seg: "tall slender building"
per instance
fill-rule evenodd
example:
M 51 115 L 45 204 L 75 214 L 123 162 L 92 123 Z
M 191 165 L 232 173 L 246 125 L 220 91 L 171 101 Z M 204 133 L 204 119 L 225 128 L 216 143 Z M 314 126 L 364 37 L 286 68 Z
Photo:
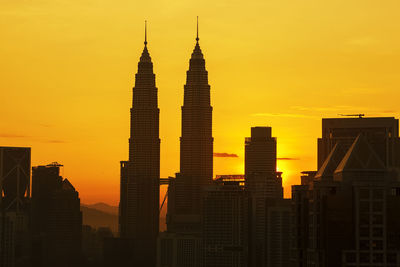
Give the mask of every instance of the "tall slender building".
M 71 183 L 60 175 L 60 168 L 63 166 L 55 162 L 45 166 L 37 166 L 32 168 L 32 226 L 33 242 L 32 255 L 32 266 L 50 267 L 55 266 L 78 266 L 81 262 L 82 226 L 82 214 L 80 210 L 80 201 L 79 194 Z
M 196 44 L 190 60 L 186 83 L 184 87 L 184 102 L 182 108 L 182 135 L 180 139 L 180 173 L 177 173 L 176 178 L 171 181 L 169 185 L 169 196 L 167 222 L 168 231 L 176 231 L 195 232 L 199 230 L 201 210 L 201 190 L 203 186 L 212 184 L 213 178 L 213 148 L 212 125 L 212 108 L 210 104 L 210 87 L 208 83 L 208 73 L 205 67 L 205 60 L 199 45 L 198 24 L 197 25 L 197 31 Z M 188 220 L 191 221 L 192 227 L 188 227 Z
M 210 87 L 208 83 L 208 74 L 205 67 L 205 60 L 199 45 L 198 28 L 197 23 L 197 31 L 196 44 L 190 60 L 186 83 L 184 87 L 184 102 L 182 108 L 182 135 L 180 139 L 180 173 L 176 173 L 176 178 L 170 180 L 168 190 L 167 232 L 160 235 L 160 255 L 173 254 L 168 260 L 164 257 L 160 257 L 159 266 L 191 266 L 195 267 L 202 266 L 202 260 L 200 256 L 202 252 L 202 200 L 204 186 L 211 185 L 213 181 L 213 148 L 212 125 L 212 108 L 210 104 Z
M 213 172 L 213 148 L 212 125 L 212 108 L 210 104 L 210 87 L 208 83 L 208 73 L 205 68 L 205 60 L 199 45 L 198 31 L 197 30 L 196 44 L 191 57 L 189 67 L 187 74 L 186 84 L 184 87 L 184 103 L 182 107 L 182 136 L 180 140 L 180 173 L 194 184 L 202 185 L 211 183 Z
M 199 214 L 201 212 L 199 204 L 201 202 L 200 193 L 201 186 L 212 184 L 213 170 L 213 148 L 212 125 L 212 108 L 210 104 L 210 87 L 208 83 L 208 73 L 205 67 L 205 60 L 199 45 L 198 26 L 197 31 L 196 44 L 190 59 L 189 69 L 187 73 L 186 85 L 184 87 L 184 103 L 182 107 L 182 135 L 180 139 L 180 173 L 186 185 L 193 190 L 188 190 L 188 194 L 186 200 L 190 202 L 190 213 Z
M 155 75 L 153 72 L 153 65 L 147 47 L 147 33 L 145 30 L 145 46 L 138 64 L 138 71 L 135 78 L 135 86 L 133 89 L 133 102 L 131 110 L 131 129 L 129 143 L 129 161 L 121 162 L 120 226 L 120 234 L 121 238 L 135 239 L 135 251 L 134 264 L 138 266 L 154 266 L 156 257 L 156 246 L 159 227 L 159 193 L 160 159 L 159 116 L 157 89 L 155 85 Z

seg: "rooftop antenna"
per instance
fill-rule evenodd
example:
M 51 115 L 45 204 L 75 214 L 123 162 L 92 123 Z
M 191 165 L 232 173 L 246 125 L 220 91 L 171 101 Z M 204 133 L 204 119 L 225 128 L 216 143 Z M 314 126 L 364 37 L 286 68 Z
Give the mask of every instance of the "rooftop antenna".
M 338 114 L 339 116 L 348 117 L 355 117 L 362 118 L 366 115 L 364 114 Z
M 198 44 L 199 38 L 199 28 L 198 15 L 197 17 L 197 31 L 196 40 Z
M 146 47 L 147 45 L 147 20 L 145 20 L 145 40 L 144 43 Z

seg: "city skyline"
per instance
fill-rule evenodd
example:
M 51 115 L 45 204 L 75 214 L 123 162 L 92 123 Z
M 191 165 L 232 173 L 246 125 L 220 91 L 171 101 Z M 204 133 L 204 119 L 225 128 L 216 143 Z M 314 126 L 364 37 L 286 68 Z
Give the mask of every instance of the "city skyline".
M 262 20 L 259 13 L 251 24 L 243 14 L 238 20 L 245 25 L 240 28 L 223 24 L 211 14 L 202 16 L 200 11 L 200 33 L 203 48 L 207 54 L 207 69 L 210 73 L 212 104 L 214 108 L 214 152 L 235 155 L 239 157 L 214 157 L 214 175 L 231 173 L 244 174 L 244 159 L 243 138 L 249 135 L 249 127 L 267 125 L 273 127 L 277 142 L 278 157 L 288 159 L 278 161 L 278 169 L 282 171 L 286 197 L 290 195 L 289 186 L 299 183 L 301 170 L 316 169 L 317 144 L 314 137 L 321 137 L 320 126 L 322 117 L 335 117 L 339 114 L 364 113 L 368 116 L 399 116 L 396 100 L 399 96 L 397 88 L 400 82 L 396 77 L 399 67 L 395 65 L 399 56 L 398 40 L 388 35 L 397 31 L 399 24 L 388 6 L 381 7 L 390 12 L 385 19 L 381 11 L 374 13 L 373 4 L 369 3 L 352 17 L 343 10 L 344 21 L 356 20 L 344 34 L 336 34 L 347 25 L 332 26 L 333 18 L 328 16 L 321 24 L 330 27 L 332 37 L 320 34 L 321 40 L 307 35 L 307 27 L 294 34 L 295 27 L 284 26 L 282 17 L 276 21 L 282 32 L 267 26 L 274 18 L 266 18 L 264 24 L 256 24 Z M 126 143 L 129 133 L 129 113 L 133 76 L 143 41 L 143 19 L 135 18 L 122 28 L 122 17 L 116 23 L 123 33 L 111 41 L 97 32 L 83 42 L 74 42 L 74 38 L 81 38 L 85 30 L 76 30 L 76 21 L 67 15 L 63 18 L 53 17 L 54 21 L 71 23 L 71 28 L 55 23 L 53 27 L 45 26 L 42 35 L 30 40 L 32 47 L 25 47 L 22 43 L 37 26 L 22 24 L 36 17 L 35 10 L 17 11 L 13 3 L 2 11 L 6 18 L 19 22 L 8 28 L 2 27 L 6 41 L 0 52 L 6 63 L 0 70 L 7 74 L 1 85 L 11 90 L 2 91 L 0 96 L 5 99 L 17 99 L 21 102 L 10 101 L 0 108 L 7 118 L 0 129 L 0 140 L 4 146 L 32 146 L 32 167 L 55 160 L 67 165 L 63 176 L 70 178 L 80 193 L 83 203 L 105 202 L 117 205 L 119 197 L 119 166 L 116 160 L 127 158 Z M 195 12 L 163 24 L 164 15 L 149 17 L 149 40 L 160 96 L 161 177 L 173 176 L 179 169 L 180 110 L 187 60 L 191 52 L 195 35 Z M 322 32 L 317 26 L 311 26 L 312 19 L 322 16 L 307 10 L 312 15 L 310 20 L 301 20 L 300 25 L 309 26 L 308 31 Z M 375 29 L 366 29 L 378 18 L 382 19 L 380 26 L 387 30 L 382 33 Z M 48 4 L 37 9 L 63 14 L 57 7 Z M 68 34 L 63 37 L 53 30 L 67 28 Z M 373 19 L 364 18 L 362 14 L 376 14 Z M 26 55 L 35 48 L 41 48 L 37 54 Z M 350 34 L 358 28 L 362 29 L 357 37 Z M 64 41 L 72 42 L 70 49 L 65 49 Z M 229 9 L 238 12 L 236 6 L 227 4 Z M 19 80 L 16 73 L 23 73 L 25 79 Z M 285 14 L 282 6 L 272 8 Z M 334 47 L 327 45 L 336 37 Z M 22 45 L 10 46 L 20 39 Z M 106 13 L 100 9 L 97 14 L 101 17 Z M 172 34 L 166 39 L 165 29 Z M 246 33 L 246 27 L 251 27 L 251 33 Z M 297 40 L 296 45 L 291 46 L 290 41 Z M 84 29 L 92 29 L 90 22 Z M 296 49 L 304 56 L 295 55 Z M 321 93 L 318 88 L 328 88 Z M 46 46 L 53 45 L 46 53 Z M 110 73 L 108 78 L 99 77 Z M 168 54 L 175 56 L 173 62 Z M 264 11 L 265 6 L 257 1 Z M 323 100 L 326 94 L 330 101 Z M 53 72 L 54 65 L 60 67 Z M 256 34 L 268 36 L 262 38 Z M 167 40 L 170 45 L 163 45 Z

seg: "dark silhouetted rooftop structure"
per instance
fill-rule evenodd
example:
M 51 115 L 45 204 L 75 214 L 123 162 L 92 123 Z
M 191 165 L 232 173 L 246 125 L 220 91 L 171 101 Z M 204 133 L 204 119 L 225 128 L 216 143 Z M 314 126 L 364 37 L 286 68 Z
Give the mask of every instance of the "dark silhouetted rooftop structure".
M 342 118 L 338 119 L 323 119 L 323 137 L 318 140 L 319 172 L 309 172 L 307 178 L 302 179 L 302 185 L 292 186 L 292 197 L 295 211 L 294 218 L 293 266 L 324 266 L 328 267 L 341 266 L 398 266 L 400 262 L 400 230 L 399 226 L 400 217 L 395 210 L 400 209 L 400 183 L 399 168 L 397 161 L 400 155 L 398 129 L 398 120 L 393 118 Z
M 45 166 L 37 166 L 32 168 L 32 220 L 33 242 L 33 255 L 32 266 L 47 266 L 51 267 L 56 266 L 78 266 L 82 261 L 82 253 L 81 249 L 82 239 L 82 215 L 80 209 L 80 201 L 78 193 L 68 179 L 64 179 L 60 174 L 61 165 L 57 163 L 53 163 Z
M 188 221 L 187 225 L 184 227 L 184 231 L 191 231 L 197 232 L 201 231 L 199 223 L 202 211 L 201 204 L 201 188 L 207 185 L 211 185 L 213 180 L 213 148 L 212 125 L 212 108 L 210 104 L 210 86 L 208 83 L 208 73 L 205 67 L 205 60 L 199 44 L 198 32 L 197 31 L 196 43 L 189 64 L 189 69 L 187 75 L 186 83 L 184 87 L 184 102 L 182 108 L 182 135 L 180 139 L 180 173 L 176 174 L 176 179 L 171 180 L 169 187 L 169 196 L 167 222 L 168 231 L 178 231 L 186 217 Z M 188 224 L 192 224 L 191 228 Z
M 18 266 L 28 264 L 30 256 L 29 214 L 30 206 L 30 175 L 31 153 L 31 148 L 25 147 L 0 147 L 0 266 Z
M 136 239 L 131 243 L 136 243 L 140 241 L 142 245 L 136 247 L 135 257 L 133 261 L 134 265 L 154 267 L 156 263 L 156 246 L 159 229 L 159 195 L 160 161 L 159 116 L 157 89 L 155 85 L 155 75 L 153 72 L 153 64 L 147 48 L 147 32 L 145 29 L 145 37 L 144 48 L 138 64 L 138 71 L 135 77 L 135 85 L 133 89 L 133 99 L 131 111 L 131 123 L 129 145 L 129 160 L 121 162 L 120 212 L 119 222 L 120 226 L 120 237 L 126 239 Z
M 318 169 L 320 169 L 322 165 L 337 142 L 340 142 L 344 150 L 347 150 L 351 146 L 355 139 L 360 133 L 364 134 L 370 144 L 374 149 L 381 159 L 385 166 L 390 167 L 395 166 L 400 167 L 400 158 L 399 153 L 400 149 L 399 132 L 399 121 L 393 117 L 363 117 L 361 118 L 326 118 L 322 119 L 322 138 L 318 138 Z

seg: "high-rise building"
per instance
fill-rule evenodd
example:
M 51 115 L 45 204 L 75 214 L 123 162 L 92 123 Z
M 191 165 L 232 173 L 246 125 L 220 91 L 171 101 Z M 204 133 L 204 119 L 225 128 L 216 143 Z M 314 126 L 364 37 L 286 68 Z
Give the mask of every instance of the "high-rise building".
M 276 138 L 271 136 L 271 127 L 251 127 L 251 137 L 245 138 L 245 170 L 246 188 L 254 193 L 256 192 L 261 193 L 263 197 L 278 198 L 283 198 L 283 193 L 281 173 L 276 171 L 277 152 Z
M 291 250 L 292 212 L 291 199 L 268 198 L 267 200 L 266 219 L 266 267 L 291 267 L 290 256 Z
M 251 137 L 245 138 L 245 175 L 249 176 L 250 175 L 255 172 L 260 172 L 264 173 L 269 172 L 275 172 L 276 170 L 277 147 L 276 142 L 276 138 L 272 136 L 272 127 L 251 127 Z M 248 183 L 250 183 L 253 181 L 249 180 Z
M 342 266 L 400 266 L 400 230 L 399 226 L 400 218 L 395 210 L 400 208 L 400 196 L 399 167 L 396 162 L 399 156 L 398 151 L 398 120 L 393 118 L 356 118 L 354 119 L 323 119 L 323 138 L 319 139 L 318 144 L 319 167 L 318 172 L 309 172 L 308 177 L 302 178 L 302 185 L 292 187 L 294 219 L 293 254 L 293 266 L 321 266 L 325 267 Z
M 308 230 L 309 232 L 309 210 L 310 188 L 312 184 L 314 178 L 316 174 L 316 171 L 305 171 L 301 177 L 301 185 L 292 185 L 292 211 L 293 215 L 292 220 L 292 241 L 291 258 L 292 266 L 301 267 L 307 267 L 307 253 L 309 241 Z
M 153 72 L 153 65 L 147 47 L 147 33 L 145 33 L 145 46 L 138 64 L 138 71 L 135 78 L 135 85 L 133 89 L 133 101 L 131 111 L 131 127 L 129 143 L 129 161 L 121 162 L 120 212 L 119 220 L 121 237 L 134 239 L 140 246 L 134 247 L 141 252 L 134 254 L 138 256 L 133 260 L 136 266 L 155 266 L 157 237 L 159 230 L 159 195 L 160 161 L 159 116 L 157 89 L 155 83 L 155 75 Z
M 15 211 L 19 212 L 25 210 L 28 205 L 30 194 L 30 175 L 31 153 L 31 149 L 22 147 L 0 147 L 0 204 L 3 211 Z
M 202 253 L 202 238 L 199 234 L 195 233 L 196 234 L 182 232 L 178 233 L 174 232 L 162 232 L 158 240 L 158 250 L 157 267 L 203 267 L 202 262 L 203 258 Z
M 276 138 L 272 137 L 271 131 L 271 127 L 253 127 L 251 130 L 251 137 L 245 138 L 245 179 L 246 187 L 249 197 L 250 220 L 249 225 L 249 265 L 254 267 L 273 266 L 289 266 L 289 260 L 290 248 L 288 244 L 291 240 L 291 229 L 290 225 L 291 215 L 291 208 L 287 201 L 283 199 L 283 193 L 281 172 L 276 172 L 277 149 Z
M 23 266 L 29 262 L 30 254 L 29 215 L 30 187 L 30 177 L 31 149 L 22 147 L 0 147 L 0 266 L 8 267 Z
M 205 67 L 205 62 L 204 57 L 200 48 L 198 35 L 196 39 L 196 44 L 191 57 L 189 67 L 187 74 L 186 84 L 184 87 L 184 102 L 182 108 L 182 135 L 180 141 L 180 173 L 187 182 L 197 188 L 203 185 L 208 185 L 212 183 L 213 175 L 213 148 L 212 125 L 212 108 L 210 104 L 210 86 L 208 83 L 208 73 Z M 193 202 L 193 212 L 196 211 L 196 204 Z M 197 194 L 195 194 L 193 201 L 196 202 Z
M 248 266 L 248 200 L 243 181 L 234 178 L 229 180 L 226 175 L 216 180 L 216 184 L 211 186 L 206 187 L 203 198 L 203 232 L 203 266 L 214 267 L 244 267 Z
M 169 187 L 167 225 L 169 231 L 200 231 L 199 226 L 201 211 L 201 187 L 212 184 L 213 178 L 213 148 L 212 125 L 212 108 L 210 104 L 210 86 L 208 83 L 208 73 L 205 67 L 205 60 L 199 44 L 199 39 L 197 33 L 196 44 L 191 57 L 187 74 L 186 84 L 184 87 L 184 102 L 182 108 L 182 135 L 180 139 L 180 173 L 177 174 L 175 179 L 171 180 Z M 186 224 L 185 228 L 182 224 Z
M 399 120 L 392 117 L 363 118 L 326 118 L 322 119 L 322 138 L 318 138 L 318 169 L 322 168 L 322 165 L 337 142 L 340 141 L 343 149 L 347 151 L 354 141 L 357 136 L 362 132 L 369 142 L 381 159 L 385 166 L 391 167 L 395 166 L 400 168 L 400 155 L 395 151 L 400 151 L 399 130 Z
M 33 244 L 33 258 L 32 262 L 33 266 L 66 266 L 70 265 L 78 266 L 82 260 L 82 253 L 81 249 L 82 239 L 82 214 L 80 210 L 80 203 L 79 194 L 75 189 L 68 179 L 64 179 L 60 174 L 61 165 L 57 163 L 53 163 L 45 166 L 37 166 L 32 168 L 32 218 Z

